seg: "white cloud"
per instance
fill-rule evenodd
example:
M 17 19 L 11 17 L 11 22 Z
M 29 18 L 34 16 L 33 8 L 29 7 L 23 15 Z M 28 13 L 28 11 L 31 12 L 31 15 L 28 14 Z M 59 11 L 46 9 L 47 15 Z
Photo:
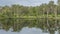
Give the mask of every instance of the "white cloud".
M 0 0 L 0 5 L 6 5 L 17 4 L 28 6 L 27 5 L 29 6 L 32 5 L 33 6 L 40 5 L 42 3 L 47 3 L 51 0 Z M 55 2 L 57 1 L 55 0 L 54 0 Z

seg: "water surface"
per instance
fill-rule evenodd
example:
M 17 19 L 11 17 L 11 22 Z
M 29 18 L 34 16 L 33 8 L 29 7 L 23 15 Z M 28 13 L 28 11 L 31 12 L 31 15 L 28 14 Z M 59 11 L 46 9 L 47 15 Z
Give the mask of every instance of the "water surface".
M 33 19 L 26 19 L 22 18 L 18 19 L 14 19 L 8 18 L 10 19 L 1 19 L 0 22 L 0 33 L 3 34 L 60 34 L 60 19 L 56 19 L 48 18 L 41 18 L 37 19 L 39 18 Z

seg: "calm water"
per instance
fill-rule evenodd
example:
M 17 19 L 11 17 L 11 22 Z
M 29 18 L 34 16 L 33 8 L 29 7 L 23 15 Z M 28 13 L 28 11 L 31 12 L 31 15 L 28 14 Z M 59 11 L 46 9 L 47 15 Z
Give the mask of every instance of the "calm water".
M 39 18 L 35 19 L 25 19 L 19 18 L 21 19 L 1 19 L 0 22 L 0 33 L 3 34 L 60 34 L 60 19 L 56 19 L 48 18 L 49 19 L 45 18 L 43 18 L 37 19 Z
M 3 34 L 49 34 L 46 32 L 42 32 L 42 30 L 37 28 L 30 28 L 26 27 L 24 28 L 19 32 L 11 32 L 11 30 L 10 30 L 7 32 L 3 30 L 0 30 L 0 33 Z
M 0 31 L 1 34 L 49 34 L 49 32 L 43 32 L 41 29 L 37 28 L 31 28 L 25 27 L 19 32 L 12 32 L 10 29 L 9 31 L 1 30 Z M 55 34 L 58 34 L 58 31 L 55 31 Z

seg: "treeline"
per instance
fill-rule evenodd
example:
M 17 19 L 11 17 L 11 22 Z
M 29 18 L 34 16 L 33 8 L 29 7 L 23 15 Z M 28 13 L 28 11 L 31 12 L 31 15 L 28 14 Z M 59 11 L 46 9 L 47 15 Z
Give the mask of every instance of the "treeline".
M 43 4 L 39 6 L 33 7 L 32 6 L 30 7 L 23 6 L 17 5 L 8 6 L 0 7 L 0 25 L 0 29 L 3 29 L 7 31 L 11 28 L 12 28 L 14 32 L 19 31 L 24 27 L 29 27 L 30 28 L 34 27 L 39 28 L 43 30 L 43 32 L 49 32 L 50 34 L 54 34 L 56 30 L 57 31 L 58 29 L 59 34 L 60 34 L 60 18 L 59 20 L 60 17 L 58 19 L 54 18 L 39 18 L 33 19 L 34 17 L 43 16 L 41 17 L 46 16 L 48 15 L 48 16 L 51 15 L 49 16 L 54 16 L 55 17 L 60 16 L 60 7 L 59 3 L 58 1 L 58 5 L 54 4 L 54 1 L 51 1 L 47 4 Z M 27 16 L 35 16 L 32 18 L 30 17 L 32 19 L 27 18 L 29 17 L 26 18 L 14 18 L 16 17 L 20 17 L 23 16 L 21 17 Z M 6 19 L 1 19 L 2 18 L 8 18 Z M 13 18 L 13 19 L 12 20 L 12 18 Z
M 3 6 L 1 7 L 0 5 L 0 18 L 3 18 L 1 17 L 6 18 L 18 17 L 23 16 L 40 16 L 49 14 L 50 15 L 57 15 L 58 14 L 59 16 L 60 12 L 60 6 L 58 1 L 58 5 L 54 4 L 54 1 L 50 1 L 47 5 L 46 3 L 44 4 L 39 5 L 41 6 L 31 7 L 33 6 L 30 7 L 17 5 L 7 6 Z

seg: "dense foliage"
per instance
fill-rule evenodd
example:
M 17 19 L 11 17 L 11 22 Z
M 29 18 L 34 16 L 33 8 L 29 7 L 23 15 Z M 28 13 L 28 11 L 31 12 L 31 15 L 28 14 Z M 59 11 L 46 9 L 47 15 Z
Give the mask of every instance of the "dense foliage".
M 0 7 L 0 18 L 14 18 L 27 17 L 37 17 L 40 16 L 38 17 L 47 16 L 47 14 L 50 16 L 56 16 L 58 14 L 59 16 L 60 12 L 60 5 L 58 5 L 54 4 L 54 1 L 50 1 L 47 5 L 46 3 L 39 6 L 34 7 L 30 6 L 31 7 L 17 5 L 8 6 Z M 58 4 L 59 4 L 59 3 L 58 2 Z
M 54 34 L 55 31 L 58 30 L 60 34 L 60 1 L 59 3 L 60 0 L 58 0 L 58 5 L 54 4 L 54 1 L 51 1 L 47 4 L 43 4 L 39 6 L 34 7 L 30 6 L 31 7 L 17 5 L 7 6 L 2 6 L 4 7 L 0 6 L 0 29 L 3 29 L 7 31 L 11 28 L 12 28 L 15 33 L 15 31 L 19 31 L 24 27 L 30 27 L 28 28 L 34 27 L 42 29 L 44 32 L 50 32 L 50 34 Z

